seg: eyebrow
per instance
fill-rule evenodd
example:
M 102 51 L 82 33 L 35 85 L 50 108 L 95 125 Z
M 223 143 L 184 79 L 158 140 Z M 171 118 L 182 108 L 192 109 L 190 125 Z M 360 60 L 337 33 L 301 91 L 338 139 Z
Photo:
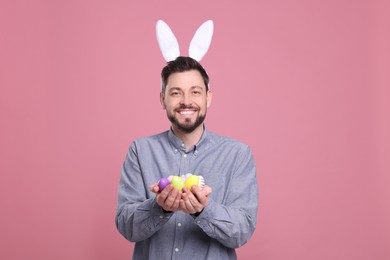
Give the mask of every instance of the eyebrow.
M 182 88 L 178 87 L 171 87 L 169 90 L 169 92 L 174 91 L 182 91 Z M 190 89 L 191 90 L 195 89 L 206 90 L 200 86 L 196 85 L 193 86 L 191 86 Z
M 171 87 L 173 88 L 169 88 L 169 91 L 177 90 L 181 90 L 181 88 L 177 87 Z
M 194 88 L 199 89 L 203 90 L 204 89 L 200 86 L 197 85 L 193 86 L 192 85 L 191 89 L 196 89 Z

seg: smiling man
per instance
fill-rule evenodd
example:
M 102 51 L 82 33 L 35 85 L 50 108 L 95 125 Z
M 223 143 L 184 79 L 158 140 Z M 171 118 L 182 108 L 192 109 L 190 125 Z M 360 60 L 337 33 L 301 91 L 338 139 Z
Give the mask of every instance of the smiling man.
M 184 141 L 187 148 L 193 145 L 199 140 L 203 132 L 203 122 L 206 116 L 207 109 L 211 104 L 212 94 L 208 87 L 209 79 L 207 74 L 203 68 L 198 62 L 190 58 L 178 57 L 175 62 L 170 62 L 162 71 L 162 91 L 160 95 L 160 100 L 163 107 L 166 110 L 168 118 L 172 124 L 172 130 L 178 137 Z
M 116 217 L 116 224 L 119 231 L 124 237 L 135 244 L 133 259 L 236 259 L 235 249 L 246 243 L 252 235 L 256 225 L 258 197 L 255 163 L 249 146 L 231 138 L 220 136 L 207 130 L 204 123 L 208 108 L 211 104 L 212 94 L 209 88 L 209 78 L 203 67 L 194 59 L 187 57 L 178 57 L 162 69 L 162 86 L 160 101 L 171 123 L 171 130 L 152 136 L 138 139 L 131 144 L 124 163 L 118 190 L 118 205 Z M 179 190 L 171 184 L 161 191 L 156 182 L 161 178 L 171 175 L 182 175 L 191 173 L 204 176 L 206 184 L 203 188 L 193 185 L 190 189 L 186 187 Z

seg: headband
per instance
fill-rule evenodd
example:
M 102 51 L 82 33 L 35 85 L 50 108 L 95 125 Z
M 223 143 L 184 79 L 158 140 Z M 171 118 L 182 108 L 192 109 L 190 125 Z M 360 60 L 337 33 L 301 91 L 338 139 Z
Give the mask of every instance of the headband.
M 167 62 L 174 60 L 180 56 L 180 50 L 178 42 L 174 34 L 168 25 L 162 20 L 158 20 L 156 24 L 156 30 L 157 40 L 161 51 L 164 58 Z M 214 28 L 212 20 L 208 20 L 201 25 L 197 30 L 194 35 L 190 43 L 188 56 L 192 58 L 199 62 L 204 56 L 207 52 L 211 43 Z

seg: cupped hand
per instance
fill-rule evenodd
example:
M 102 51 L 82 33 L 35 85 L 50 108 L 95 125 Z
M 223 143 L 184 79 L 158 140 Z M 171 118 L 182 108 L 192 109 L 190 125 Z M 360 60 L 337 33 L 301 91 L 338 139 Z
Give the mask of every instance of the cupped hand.
M 151 191 L 155 193 L 156 193 L 156 203 L 166 211 L 175 211 L 179 210 L 181 195 L 182 197 L 182 192 L 175 188 L 170 184 L 170 185 L 166 186 L 160 193 L 158 186 L 159 185 L 155 185 L 151 186 Z
M 180 205 L 180 210 L 181 210 L 188 214 L 193 214 L 201 212 L 208 204 L 208 197 L 212 192 L 212 191 L 211 187 L 207 186 L 207 185 L 202 188 L 204 189 L 200 189 L 198 186 L 194 185 L 190 188 L 192 188 L 192 192 L 186 187 L 183 188 L 183 192 L 181 196 Z

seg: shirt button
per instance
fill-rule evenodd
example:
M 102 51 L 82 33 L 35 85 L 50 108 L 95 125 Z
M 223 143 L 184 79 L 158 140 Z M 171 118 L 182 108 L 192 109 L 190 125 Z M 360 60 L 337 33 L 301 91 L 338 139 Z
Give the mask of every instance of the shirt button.
M 161 220 L 162 219 L 165 217 L 162 215 L 159 216 Z
M 187 154 L 184 154 L 183 157 L 186 158 L 187 158 Z
M 177 248 L 175 248 L 175 252 L 179 252 L 179 249 Z
M 177 227 L 181 227 L 182 224 L 180 223 L 176 224 L 179 226 Z
M 198 219 L 197 224 L 200 224 L 200 221 Z
M 176 149 L 173 151 L 176 153 L 179 151 Z

